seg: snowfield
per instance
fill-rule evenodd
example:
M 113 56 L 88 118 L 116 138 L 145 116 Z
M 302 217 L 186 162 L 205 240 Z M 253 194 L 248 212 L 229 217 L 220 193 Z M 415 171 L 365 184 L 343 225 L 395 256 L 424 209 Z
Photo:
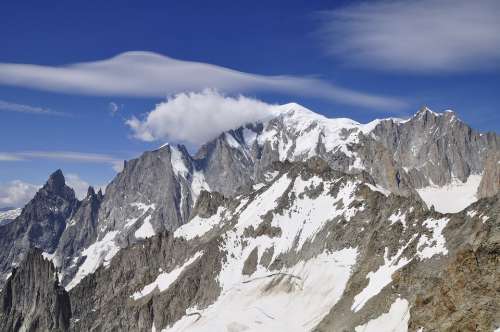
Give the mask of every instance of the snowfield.
M 481 181 L 482 175 L 475 174 L 471 174 L 465 183 L 464 183 L 457 179 L 453 179 L 451 184 L 440 187 L 435 185 L 432 185 L 428 187 L 417 189 L 417 191 L 428 207 L 434 206 L 435 210 L 444 213 L 455 213 L 461 211 L 471 204 L 477 201 L 476 193 Z
M 171 327 L 162 331 L 244 331 L 288 331 L 295 332 L 308 331 L 315 327 L 328 312 L 333 305 L 340 299 L 350 275 L 350 268 L 356 262 L 357 249 L 351 248 L 328 254 L 324 253 L 308 261 L 299 263 L 291 268 L 280 272 L 283 276 L 282 286 L 270 291 L 265 290 L 273 278 L 267 271 L 259 271 L 247 279 L 240 276 L 239 282 L 233 283 L 231 288 L 225 289 L 222 294 L 214 304 L 203 310 L 192 308 L 187 313 L 199 313 L 201 318 L 197 315 L 185 316 Z
M 390 306 L 389 312 L 385 313 L 363 325 L 355 327 L 355 332 L 380 332 L 384 331 L 397 332 L 407 332 L 408 328 L 408 322 L 410 317 L 408 301 L 404 299 L 399 298 Z

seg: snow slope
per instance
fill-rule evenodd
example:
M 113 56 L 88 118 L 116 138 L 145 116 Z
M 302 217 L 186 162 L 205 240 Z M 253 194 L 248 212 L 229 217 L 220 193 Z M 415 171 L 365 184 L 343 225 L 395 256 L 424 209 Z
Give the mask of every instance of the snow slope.
M 452 183 L 441 187 L 434 185 L 418 189 L 417 191 L 421 197 L 428 206 L 434 206 L 435 210 L 444 213 L 455 213 L 460 211 L 476 201 L 477 201 L 476 193 L 481 181 L 482 175 L 478 174 L 471 174 L 465 183 L 464 183 L 457 179 L 453 179 Z
M 354 190 L 360 183 L 353 181 L 345 181 L 335 198 L 329 196 L 329 189 L 335 182 L 325 183 L 315 175 L 306 181 L 299 177 L 293 181 L 286 174 L 279 177 L 261 193 L 251 201 L 243 199 L 235 213 L 239 214 L 238 223 L 224 235 L 225 243 L 223 249 L 227 253 L 225 261 L 218 277 L 218 283 L 222 289 L 219 298 L 207 308 L 200 310 L 195 307 L 189 309 L 184 317 L 165 331 L 218 331 L 246 329 L 264 331 L 302 331 L 311 329 L 318 324 L 342 295 L 351 274 L 351 267 L 355 264 L 357 256 L 357 248 L 346 248 L 332 252 L 324 252 L 310 259 L 301 261 L 290 267 L 285 267 L 278 272 L 269 270 L 260 264 L 251 275 L 243 275 L 244 262 L 256 247 L 259 260 L 267 249 L 273 248 L 273 257 L 290 252 L 300 252 L 305 243 L 312 240 L 323 227 L 327 221 L 342 215 L 347 221 L 357 208 L 348 208 L 355 199 Z M 289 209 L 292 213 L 275 214 L 271 226 L 281 228 L 281 234 L 277 236 L 262 235 L 254 238 L 244 235 L 250 227 L 257 228 L 262 221 L 261 215 L 276 208 L 279 199 L 287 195 L 292 195 L 297 198 Z M 197 217 L 176 231 L 175 236 L 188 240 L 204 234 L 212 227 L 221 226 L 216 223 L 226 211 L 220 207 L 215 215 L 205 219 Z M 323 185 L 327 186 L 322 193 L 313 199 L 303 193 Z M 267 290 L 272 281 L 277 282 L 282 286 Z
M 398 298 L 391 306 L 388 312 L 383 314 L 376 318 L 370 321 L 363 325 L 355 327 L 355 332 L 379 332 L 383 331 L 398 332 L 407 332 L 408 328 L 408 322 L 410 317 L 408 301 L 404 299 Z

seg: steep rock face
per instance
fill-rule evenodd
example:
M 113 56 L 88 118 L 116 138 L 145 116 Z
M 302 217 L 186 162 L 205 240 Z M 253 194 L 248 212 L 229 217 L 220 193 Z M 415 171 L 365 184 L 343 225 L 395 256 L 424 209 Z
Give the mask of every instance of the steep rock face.
M 485 162 L 484 173 L 479 186 L 478 191 L 478 197 L 488 197 L 493 196 L 500 191 L 500 151 L 492 151 L 488 156 Z
M 69 296 L 63 288 L 59 285 L 56 271 L 52 263 L 42 258 L 42 251 L 38 249 L 33 249 L 28 252 L 24 261 L 19 267 L 14 269 L 12 274 L 7 281 L 5 288 L 0 292 L 2 304 L 0 308 L 0 330 L 5 331 L 68 331 L 70 326 L 71 309 Z
M 97 239 L 97 231 L 98 213 L 103 197 L 101 190 L 96 194 L 93 188 L 90 186 L 86 198 L 80 203 L 78 209 L 68 219 L 66 228 L 61 237 L 56 251 L 53 255 L 53 261 L 62 272 L 60 276 L 62 284 L 66 284 L 76 272 L 78 264 L 77 260 L 81 249 L 89 246 Z
M 383 120 L 374 129 L 372 133 L 392 153 L 397 164 L 407 170 L 414 188 L 419 188 L 434 184 L 441 186 L 449 184 L 455 177 L 464 183 L 471 174 L 482 174 L 485 168 L 485 161 L 488 154 L 500 150 L 500 138 L 492 133 L 482 134 L 472 129 L 458 118 L 454 112 L 448 111 L 438 114 L 424 107 L 410 119 L 406 121 Z
M 85 279 L 70 291 L 70 296 L 73 310 L 72 331 L 91 330 L 105 331 L 118 330 L 144 331 L 151 330 L 152 326 L 163 326 L 173 320 L 177 320 L 185 314 L 184 308 L 196 305 L 205 306 L 214 301 L 220 290 L 214 279 L 216 271 L 220 268 L 220 255 L 216 242 L 199 246 L 188 246 L 185 240 L 173 238 L 169 233 L 162 233 L 140 244 L 134 245 L 121 251 L 116 255 L 108 268 L 101 268 Z M 182 275 L 182 279 L 171 281 L 171 285 L 161 293 L 147 284 L 157 281 L 159 287 L 165 287 L 169 279 L 160 277 L 170 273 Z M 203 258 L 188 260 L 198 252 L 204 252 Z M 179 270 L 180 265 L 185 267 Z
M 202 189 L 208 189 L 203 174 L 197 170 L 196 163 L 182 145 L 177 147 L 166 145 L 156 150 L 147 152 L 138 158 L 125 163 L 123 171 L 107 186 L 104 198 L 100 199 L 97 208 L 97 219 L 92 222 L 92 233 L 88 236 L 88 241 L 75 243 L 72 239 L 74 235 L 68 234 L 69 242 L 76 245 L 69 255 L 62 247 L 59 252 L 65 263 L 63 270 L 64 275 L 63 284 L 69 289 L 73 287 L 85 276 L 93 272 L 102 264 L 107 265 L 113 256 L 122 248 L 166 230 L 174 230 L 187 221 L 197 196 Z M 75 219 L 74 226 L 80 229 L 79 224 Z
M 240 149 L 238 144 L 234 137 L 238 134 L 234 132 L 224 133 L 217 138 L 201 147 L 194 158 L 202 171 L 209 187 L 213 190 L 229 195 L 235 194 L 243 188 L 251 186 L 255 179 L 254 172 L 255 160 L 254 155 L 250 153 L 245 149 Z
M 78 208 L 78 202 L 72 189 L 65 185 L 65 180 L 62 172 L 59 170 L 52 174 L 45 185 L 39 190 L 35 196 L 23 209 L 20 215 L 15 221 L 0 227 L 0 272 L 4 275 L 10 272 L 11 267 L 20 263 L 29 249 L 34 246 L 48 253 L 54 252 L 58 245 L 61 236 L 66 226 L 66 219 Z M 5 282 L 4 277 L 1 282 Z

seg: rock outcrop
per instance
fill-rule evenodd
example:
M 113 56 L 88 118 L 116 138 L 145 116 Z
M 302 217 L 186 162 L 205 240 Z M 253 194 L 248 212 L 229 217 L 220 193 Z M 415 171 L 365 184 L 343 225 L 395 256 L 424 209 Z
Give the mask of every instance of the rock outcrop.
M 478 190 L 478 197 L 489 197 L 493 196 L 500 191 L 500 151 L 492 151 L 488 156 L 485 162 L 484 170 L 483 174 Z
M 12 274 L 8 279 L 5 286 L 0 294 L 1 298 L 0 317 L 0 331 L 69 331 L 70 326 L 71 310 L 69 295 L 59 284 L 56 271 L 52 263 L 42 257 L 42 251 L 38 249 L 31 249 L 27 254 L 22 264 L 13 270 Z
M 62 172 L 58 170 L 51 175 L 45 185 L 38 191 L 33 199 L 24 207 L 20 216 L 15 219 L 15 221 L 0 227 L 0 273 L 4 276 L 9 273 L 12 267 L 20 263 L 30 248 L 35 246 L 45 252 L 50 253 L 54 252 L 65 229 L 67 220 L 77 209 L 79 204 L 72 189 L 65 184 L 65 180 Z M 0 279 L 0 287 L 5 280 L 5 277 Z

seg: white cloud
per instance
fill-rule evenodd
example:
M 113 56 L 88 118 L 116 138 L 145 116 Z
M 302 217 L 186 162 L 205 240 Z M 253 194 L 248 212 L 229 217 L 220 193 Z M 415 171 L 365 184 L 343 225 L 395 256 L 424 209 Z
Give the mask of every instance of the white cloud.
M 0 184 L 0 207 L 21 207 L 25 205 L 28 201 L 32 199 L 40 187 L 40 186 L 24 182 L 20 180 L 14 180 L 5 184 Z
M 25 151 L 23 152 L 0 152 L 0 161 L 23 161 L 37 159 L 45 159 L 77 162 L 110 164 L 115 171 L 120 172 L 123 167 L 123 160 L 105 154 L 87 153 L 68 151 Z
M 345 60 L 348 64 L 375 69 L 387 69 L 420 72 L 476 70 L 497 67 L 500 60 L 500 1 L 492 0 L 446 0 L 436 1 L 432 0 L 400 1 L 381 1 L 356 4 L 333 11 L 324 12 L 320 14 L 323 24 L 320 32 L 328 52 Z
M 14 154 L 10 153 L 6 153 L 0 152 L 0 161 L 19 161 L 24 160 L 23 158 Z
M 80 178 L 77 174 L 72 174 L 70 173 L 65 175 L 66 185 L 67 185 L 72 188 L 75 192 L 75 194 L 78 199 L 82 199 L 86 197 L 87 192 L 90 185 L 89 183 Z
M 50 109 L 40 107 L 21 104 L 9 102 L 2 100 L 0 100 L 0 111 L 16 112 L 21 113 L 27 113 L 41 115 L 65 116 L 68 116 L 68 114 L 61 112 L 54 111 Z
M 396 98 L 370 94 L 343 88 L 315 78 L 292 76 L 269 76 L 247 73 L 205 63 L 178 60 L 150 52 L 126 52 L 112 58 L 94 62 L 79 63 L 62 66 L 45 66 L 26 64 L 0 63 L 0 84 L 14 86 L 26 87 L 49 91 L 93 95 L 141 97 L 162 97 L 187 91 L 201 91 L 207 88 L 212 88 L 229 93 L 245 93 L 258 91 L 277 92 L 326 99 L 340 103 L 382 110 L 399 109 L 406 106 L 406 102 Z
M 234 97 L 225 96 L 213 90 L 207 89 L 201 92 L 180 93 L 157 105 L 142 121 L 134 117 L 125 122 L 133 131 L 136 138 L 146 141 L 162 140 L 179 141 L 196 145 L 202 144 L 215 137 L 224 131 L 236 128 L 246 123 L 263 119 L 271 115 L 271 105 L 258 100 L 242 96 Z
M 85 198 L 87 194 L 89 186 L 91 186 L 88 182 L 82 179 L 78 174 L 69 173 L 65 175 L 66 185 L 72 188 L 75 192 L 76 197 L 81 200 Z M 100 188 L 104 193 L 106 185 L 92 185 L 95 188 L 93 189 L 97 192 Z

